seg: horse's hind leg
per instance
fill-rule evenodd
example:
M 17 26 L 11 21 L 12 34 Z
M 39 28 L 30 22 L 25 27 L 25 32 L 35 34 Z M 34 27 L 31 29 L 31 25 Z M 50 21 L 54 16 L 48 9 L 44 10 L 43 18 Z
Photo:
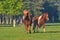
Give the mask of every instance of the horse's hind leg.
M 37 34 L 39 31 L 39 29 L 37 25 L 36 28 L 35 27 Z
M 35 34 L 35 30 L 36 26 L 33 26 L 33 30 Z
M 33 29 L 34 33 L 37 32 L 38 32 L 38 27 L 36 23 L 33 24 Z

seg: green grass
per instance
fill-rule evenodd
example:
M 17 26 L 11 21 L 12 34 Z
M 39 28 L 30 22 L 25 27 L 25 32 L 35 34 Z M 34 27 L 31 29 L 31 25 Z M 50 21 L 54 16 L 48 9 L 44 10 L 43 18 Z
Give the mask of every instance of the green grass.
M 43 31 L 42 27 L 39 31 L 41 32 L 37 33 L 27 34 L 25 31 L 25 27 L 23 26 L 19 27 L 14 27 L 16 28 L 12 27 L 0 27 L 0 40 L 60 40 L 60 26 L 46 26 L 46 32 L 44 34 Z

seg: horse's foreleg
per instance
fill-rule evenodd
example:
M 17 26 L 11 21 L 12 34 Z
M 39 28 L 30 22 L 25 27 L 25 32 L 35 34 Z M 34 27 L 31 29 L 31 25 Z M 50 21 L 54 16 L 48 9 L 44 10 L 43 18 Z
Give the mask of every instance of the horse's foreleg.
M 28 32 L 28 26 L 25 26 L 26 30 L 27 34 Z
M 28 24 L 26 27 L 27 34 L 28 32 L 31 33 L 31 28 Z
M 38 26 L 37 28 L 38 32 L 37 30 L 38 33 L 40 29 L 40 26 Z
M 29 26 L 29 33 L 31 33 L 31 26 Z
M 43 30 L 45 33 L 45 23 L 43 26 Z
M 39 26 L 37 28 L 39 32 L 40 29 L 40 24 L 36 25 Z

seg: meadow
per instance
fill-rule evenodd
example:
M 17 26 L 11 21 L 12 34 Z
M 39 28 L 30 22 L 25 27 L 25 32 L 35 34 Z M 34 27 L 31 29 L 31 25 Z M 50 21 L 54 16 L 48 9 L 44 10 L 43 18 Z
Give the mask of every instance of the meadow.
M 60 26 L 46 26 L 46 32 L 44 34 L 42 27 L 39 31 L 39 33 L 33 33 L 33 30 L 31 34 L 27 34 L 25 30 L 25 28 L 22 24 L 22 26 L 16 26 L 15 28 L 13 27 L 0 27 L 0 40 L 60 40 Z

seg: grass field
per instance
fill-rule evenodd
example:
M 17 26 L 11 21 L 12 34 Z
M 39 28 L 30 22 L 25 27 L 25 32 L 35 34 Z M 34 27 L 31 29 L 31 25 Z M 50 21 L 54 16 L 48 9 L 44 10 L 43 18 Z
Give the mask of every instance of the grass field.
M 18 27 L 16 25 L 15 29 L 14 27 L 0 27 L 0 40 L 60 40 L 60 26 L 46 26 L 46 32 L 44 34 L 42 29 L 43 28 L 41 28 L 39 33 L 34 33 L 32 32 L 31 34 L 27 34 L 25 31 L 25 30 L 24 26 Z

